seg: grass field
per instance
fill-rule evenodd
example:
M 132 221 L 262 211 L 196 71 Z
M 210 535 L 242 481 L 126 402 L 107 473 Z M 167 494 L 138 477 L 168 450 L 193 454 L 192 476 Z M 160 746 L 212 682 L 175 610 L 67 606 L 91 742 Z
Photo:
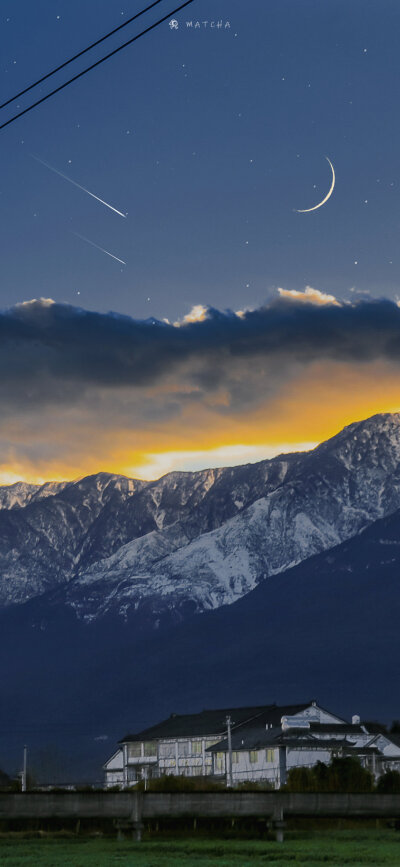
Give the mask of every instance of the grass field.
M 283 844 L 262 840 L 227 840 L 186 838 L 174 842 L 170 840 L 146 841 L 139 844 L 127 840 L 119 841 L 115 839 L 82 837 L 70 838 L 53 835 L 39 839 L 35 837 L 27 838 L 17 834 L 0 836 L 0 867 L 81 867 L 160 867 L 257 867 L 263 865 L 282 867 L 286 865 L 305 865 L 311 867 L 352 865 L 352 867 L 393 865 L 400 866 L 400 833 L 389 830 L 365 830 L 360 832 L 348 831 L 328 831 L 321 833 L 303 833 L 289 834 Z

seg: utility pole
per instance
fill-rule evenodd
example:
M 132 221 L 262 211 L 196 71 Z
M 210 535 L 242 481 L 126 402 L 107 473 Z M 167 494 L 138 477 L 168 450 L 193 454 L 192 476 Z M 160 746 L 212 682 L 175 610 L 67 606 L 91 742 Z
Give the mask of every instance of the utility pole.
M 21 790 L 22 792 L 26 792 L 27 788 L 27 747 L 25 744 L 24 748 L 23 767 L 23 769 L 21 779 Z
M 232 746 L 231 729 L 232 723 L 231 716 L 227 714 L 226 721 L 227 728 L 228 750 L 228 763 L 226 777 L 226 783 L 227 787 L 232 787 L 233 783 L 232 774 Z

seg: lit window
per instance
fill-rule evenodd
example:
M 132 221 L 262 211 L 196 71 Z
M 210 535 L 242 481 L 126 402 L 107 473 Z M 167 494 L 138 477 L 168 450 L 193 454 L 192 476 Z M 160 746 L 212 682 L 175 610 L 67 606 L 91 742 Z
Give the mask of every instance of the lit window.
M 257 763 L 258 761 L 258 751 L 252 750 L 249 755 L 250 755 L 250 763 Z
M 152 742 L 145 742 L 144 745 L 144 756 L 149 757 L 158 755 L 157 754 L 157 744 L 158 743 L 150 741 Z
M 216 772 L 221 771 L 221 773 L 224 769 L 224 753 L 222 752 L 217 752 L 216 755 Z
M 272 749 L 266 749 L 266 761 L 269 763 L 273 763 L 275 759 L 275 751 Z
M 128 759 L 136 758 L 141 756 L 141 743 L 139 742 L 136 742 L 128 744 Z
M 202 742 L 199 740 L 195 741 L 192 741 L 192 755 L 201 755 L 202 753 Z
M 239 752 L 237 751 L 233 751 L 232 754 L 232 763 L 234 764 L 238 764 L 239 762 Z

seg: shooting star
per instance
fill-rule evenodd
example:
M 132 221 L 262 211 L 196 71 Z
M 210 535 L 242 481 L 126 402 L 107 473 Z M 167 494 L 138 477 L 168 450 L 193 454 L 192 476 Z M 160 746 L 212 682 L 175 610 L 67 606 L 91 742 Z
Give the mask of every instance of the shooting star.
M 76 232 L 73 232 L 74 235 L 79 238 L 86 242 L 107 255 L 124 265 L 128 264 L 121 259 L 112 254 L 89 239 L 82 235 Z
M 84 187 L 73 180 L 57 169 L 35 155 L 31 154 L 31 157 L 44 166 L 64 179 L 79 189 L 83 191 L 96 200 L 125 219 L 127 215 L 114 207 L 110 204 L 100 198 Z

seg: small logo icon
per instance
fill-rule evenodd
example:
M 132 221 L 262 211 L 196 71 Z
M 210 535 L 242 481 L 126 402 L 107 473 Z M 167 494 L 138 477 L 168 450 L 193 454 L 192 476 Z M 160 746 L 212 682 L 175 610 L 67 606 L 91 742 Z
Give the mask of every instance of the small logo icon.
M 175 19 L 171 19 L 169 23 L 169 26 L 171 30 L 178 30 L 179 26 L 179 22 Z

